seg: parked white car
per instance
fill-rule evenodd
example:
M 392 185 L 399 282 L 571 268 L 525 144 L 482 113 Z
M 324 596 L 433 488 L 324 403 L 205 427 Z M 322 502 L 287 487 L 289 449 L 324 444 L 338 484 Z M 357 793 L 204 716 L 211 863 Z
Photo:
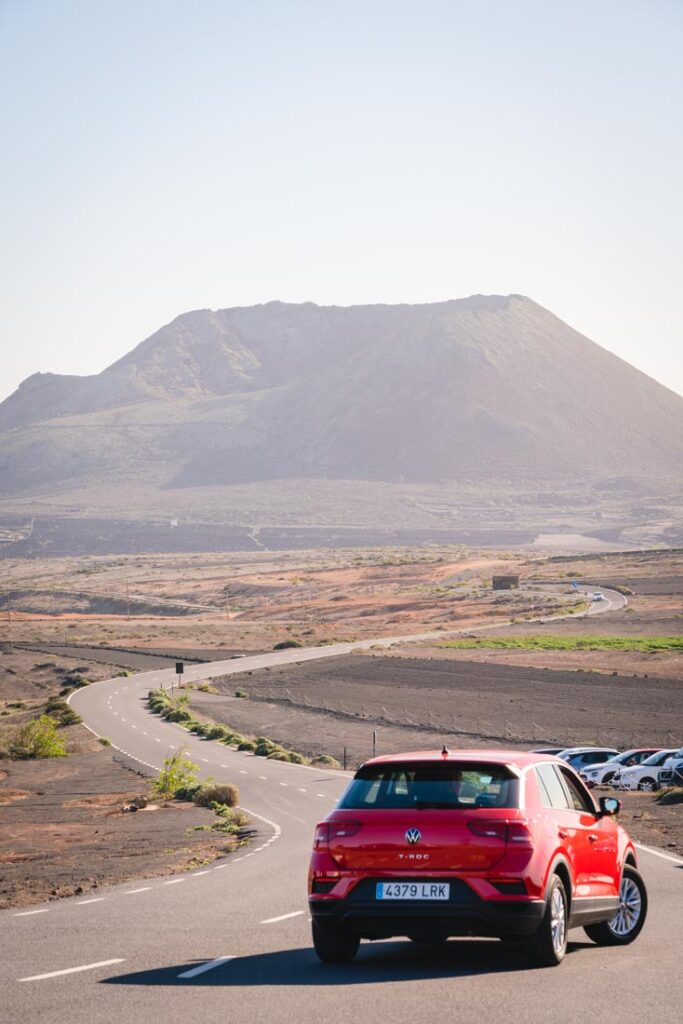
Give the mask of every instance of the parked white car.
M 659 773 L 658 783 L 660 788 L 671 785 L 680 784 L 683 779 L 683 746 L 677 750 L 666 760 Z
M 634 748 L 621 753 L 600 764 L 583 768 L 579 771 L 589 787 L 610 783 L 617 772 L 624 768 L 639 764 L 653 754 L 657 753 L 657 748 Z
M 577 772 L 581 772 L 584 768 L 605 762 L 620 752 L 615 748 L 605 748 L 590 746 L 565 748 L 557 756 L 569 763 Z
M 628 767 L 624 767 L 615 774 L 612 779 L 612 786 L 617 789 L 628 790 L 638 790 L 650 792 L 655 791 L 659 786 L 658 780 L 660 769 L 664 764 L 676 751 L 671 749 L 665 749 L 659 751 L 647 758 L 639 764 Z

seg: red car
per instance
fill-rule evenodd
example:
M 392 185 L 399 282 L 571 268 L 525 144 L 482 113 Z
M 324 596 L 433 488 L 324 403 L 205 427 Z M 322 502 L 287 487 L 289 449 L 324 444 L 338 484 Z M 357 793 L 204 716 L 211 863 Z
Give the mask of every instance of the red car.
M 309 877 L 309 898 L 314 946 L 320 959 L 328 963 L 350 962 L 356 954 L 360 940 L 407 936 L 415 942 L 440 942 L 457 935 L 491 936 L 527 944 L 533 960 L 540 965 L 558 965 L 566 953 L 568 928 L 579 926 L 598 944 L 623 945 L 632 942 L 643 927 L 647 910 L 647 895 L 630 838 L 613 818 L 621 806 L 617 799 L 602 797 L 598 806 L 573 769 L 557 757 L 512 751 L 419 752 L 376 758 L 362 765 L 333 812 L 316 827 Z

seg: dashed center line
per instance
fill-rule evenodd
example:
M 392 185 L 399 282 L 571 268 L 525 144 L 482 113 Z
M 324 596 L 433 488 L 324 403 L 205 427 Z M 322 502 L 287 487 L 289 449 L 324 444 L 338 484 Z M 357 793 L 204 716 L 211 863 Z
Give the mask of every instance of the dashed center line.
M 49 908 L 41 908 L 41 909 L 19 912 L 14 914 L 15 917 L 28 916 L 45 913 L 48 912 Z
M 288 783 L 284 782 L 280 782 L 280 786 L 284 787 L 288 787 Z
M 76 905 L 80 906 L 102 901 L 104 901 L 105 897 L 95 897 L 97 898 L 92 898 L 85 900 L 79 901 Z
M 177 884 L 185 881 L 185 879 L 183 878 L 179 878 L 177 879 L 173 879 L 165 881 L 163 884 L 168 885 L 173 884 Z
M 240 770 L 240 774 L 247 774 L 249 773 L 245 770 Z
M 25 982 L 41 980 L 95 969 L 97 968 L 124 962 L 123 958 L 116 958 L 107 960 L 46 973 L 17 979 L 21 982 Z
M 180 979 L 190 979 L 224 964 L 236 958 L 228 955 L 229 956 L 222 956 L 181 973 L 177 977 Z
M 306 793 L 307 791 L 307 789 L 300 787 L 299 788 L 299 792 Z
M 129 895 L 136 894 L 150 890 L 152 886 L 146 886 L 125 892 L 124 894 Z
M 296 917 L 303 915 L 305 913 L 302 909 L 298 911 L 292 912 L 268 919 L 266 919 L 260 922 L 262 924 L 271 924 L 276 923 Z

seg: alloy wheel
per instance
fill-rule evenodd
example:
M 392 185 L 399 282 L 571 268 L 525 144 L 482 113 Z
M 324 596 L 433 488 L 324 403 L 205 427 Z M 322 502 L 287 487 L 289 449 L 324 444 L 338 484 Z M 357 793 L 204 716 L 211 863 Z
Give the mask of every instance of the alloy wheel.
M 551 901 L 551 937 L 553 948 L 556 953 L 560 954 L 564 948 L 566 932 L 566 909 L 564 893 L 558 885 L 552 892 Z
M 634 929 L 638 922 L 641 914 L 642 902 L 639 888 L 633 880 L 625 876 L 621 882 L 619 897 L 619 906 L 615 915 L 610 921 L 608 926 L 613 933 L 620 937 L 626 936 Z

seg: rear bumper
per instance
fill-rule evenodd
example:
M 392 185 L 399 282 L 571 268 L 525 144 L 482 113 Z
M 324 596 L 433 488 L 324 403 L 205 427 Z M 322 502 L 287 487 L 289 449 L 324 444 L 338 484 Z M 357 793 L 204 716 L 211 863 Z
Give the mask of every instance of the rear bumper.
M 483 900 L 462 882 L 455 884 L 451 877 L 451 898 L 447 901 L 379 901 L 374 898 L 376 879 L 367 879 L 354 889 L 346 899 L 311 899 L 309 903 L 311 915 L 314 921 L 336 923 L 341 929 L 368 939 L 380 939 L 403 935 L 426 937 L 435 935 L 446 936 L 530 936 L 537 930 L 545 911 L 544 900 L 530 899 Z

